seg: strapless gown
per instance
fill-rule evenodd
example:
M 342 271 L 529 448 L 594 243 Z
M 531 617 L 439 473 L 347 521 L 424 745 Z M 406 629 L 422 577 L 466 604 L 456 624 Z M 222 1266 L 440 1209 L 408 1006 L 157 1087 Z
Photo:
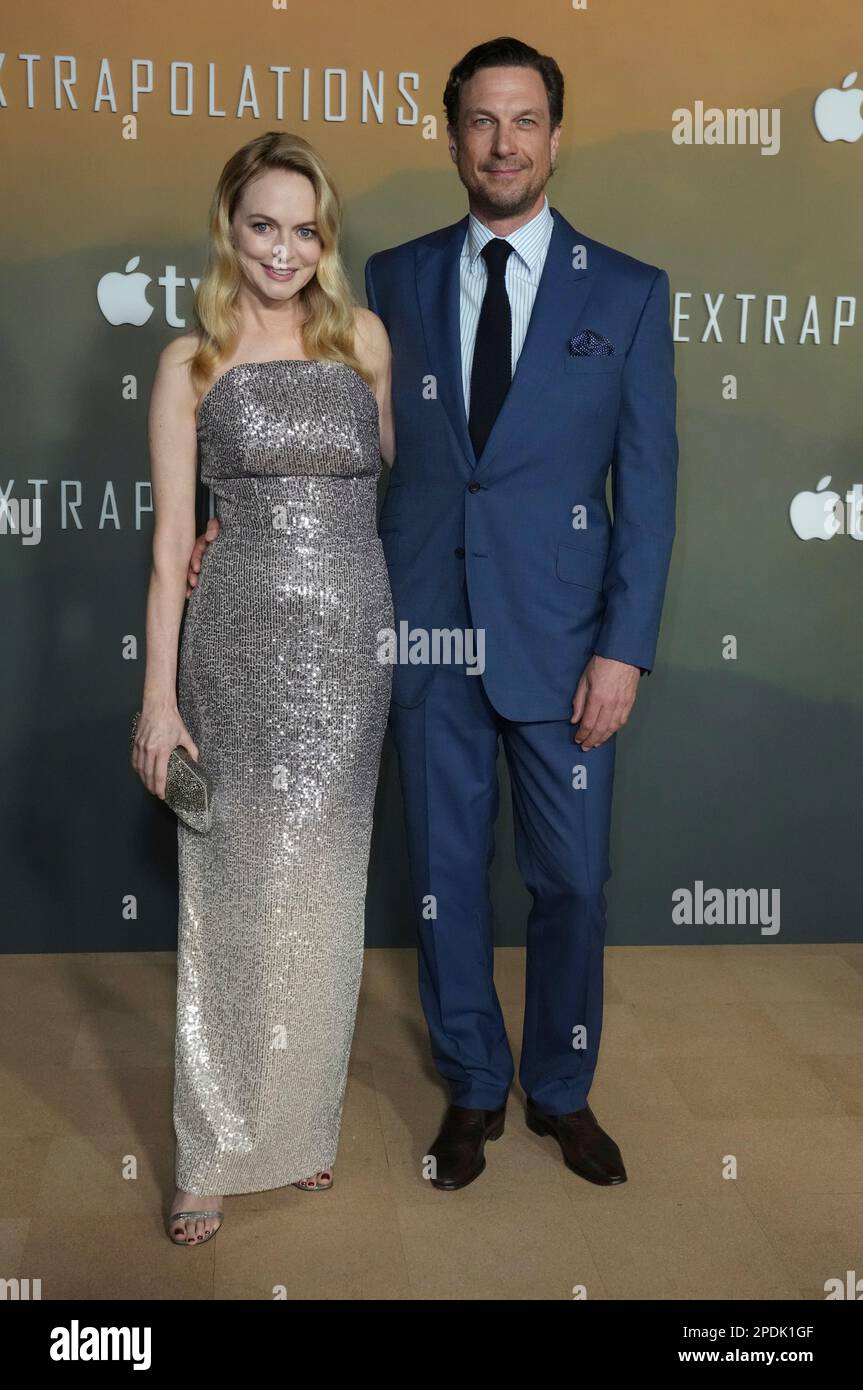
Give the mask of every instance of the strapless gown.
M 202 480 L 214 490 L 221 533 L 205 552 L 198 584 L 187 605 L 178 657 L 179 710 L 215 783 L 213 827 L 207 835 L 178 826 L 179 905 L 174 1106 L 177 1187 L 191 1192 L 233 1194 L 276 1188 L 332 1167 L 335 1160 L 362 967 L 366 880 L 376 785 L 391 690 L 392 667 L 378 659 L 379 633 L 395 625 L 387 570 L 376 528 L 376 492 L 380 466 L 377 402 L 370 387 L 346 363 L 280 360 L 236 365 L 219 376 L 199 406 L 197 431 Z

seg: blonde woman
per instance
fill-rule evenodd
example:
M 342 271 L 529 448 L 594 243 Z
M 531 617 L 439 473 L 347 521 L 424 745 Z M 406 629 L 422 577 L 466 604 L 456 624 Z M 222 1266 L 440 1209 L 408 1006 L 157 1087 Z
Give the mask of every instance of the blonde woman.
M 391 689 L 391 667 L 377 660 L 378 634 L 393 625 L 391 592 L 376 523 L 376 488 L 382 461 L 393 462 L 389 341 L 379 318 L 354 303 L 339 254 L 340 199 L 321 157 L 300 137 L 273 131 L 246 144 L 225 164 L 211 204 L 209 261 L 196 295 L 197 332 L 176 339 L 161 353 L 149 410 L 155 530 L 147 615 L 147 665 L 133 765 L 150 791 L 163 797 L 169 751 L 182 744 L 213 778 L 213 826 L 208 834 L 178 826 L 180 896 L 174 1106 L 177 1190 L 167 1228 L 176 1244 L 203 1244 L 223 1223 L 223 1196 L 287 1186 L 316 1191 L 331 1187 L 362 964 L 365 890 L 375 788 Z M 219 536 L 208 546 L 179 640 L 195 526 L 196 455 L 218 502 Z

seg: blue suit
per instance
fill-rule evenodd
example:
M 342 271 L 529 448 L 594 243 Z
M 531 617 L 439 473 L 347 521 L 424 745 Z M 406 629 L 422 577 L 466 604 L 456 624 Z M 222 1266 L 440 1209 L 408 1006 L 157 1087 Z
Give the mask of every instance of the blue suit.
M 386 325 L 393 347 L 393 401 L 397 454 L 379 524 L 391 581 L 397 630 L 483 629 L 485 666 L 481 676 L 457 666 L 396 662 L 391 721 L 400 767 L 420 943 L 420 989 L 435 1060 L 457 1104 L 495 1109 L 507 1093 L 515 1071 L 492 978 L 492 924 L 487 879 L 497 802 L 496 755 L 502 739 L 512 784 L 517 863 L 535 902 L 528 921 L 526 1002 L 520 1081 L 542 1108 L 560 1114 L 584 1106 L 597 1060 L 602 1012 L 602 960 L 615 737 L 585 753 L 572 740 L 572 697 L 593 652 L 649 670 L 654 659 L 674 532 L 677 461 L 676 394 L 667 273 L 581 235 L 552 207 L 554 226 L 526 337 L 508 393 L 479 459 L 474 456 L 462 394 L 458 266 L 469 219 L 371 257 L 366 266 L 367 303 Z M 614 346 L 611 355 L 573 356 L 568 344 L 585 328 Z M 604 496 L 611 468 L 613 525 Z

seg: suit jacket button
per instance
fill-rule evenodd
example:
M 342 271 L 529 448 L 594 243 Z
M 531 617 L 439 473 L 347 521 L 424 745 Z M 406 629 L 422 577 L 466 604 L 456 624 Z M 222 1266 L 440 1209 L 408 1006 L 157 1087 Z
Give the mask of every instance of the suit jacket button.
M 454 552 L 455 556 L 462 559 L 465 555 L 465 550 L 461 547 L 457 547 Z
M 468 485 L 468 492 L 475 493 L 479 491 L 481 487 L 481 485 L 475 482 Z

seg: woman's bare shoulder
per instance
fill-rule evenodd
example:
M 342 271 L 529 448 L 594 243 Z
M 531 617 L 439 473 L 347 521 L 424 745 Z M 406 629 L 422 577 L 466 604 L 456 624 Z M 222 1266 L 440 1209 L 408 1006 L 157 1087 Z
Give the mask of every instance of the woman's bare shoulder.
M 163 390 L 167 390 L 174 399 L 194 402 L 196 397 L 191 378 L 191 362 L 200 345 L 200 336 L 196 331 L 173 337 L 162 350 L 159 356 L 156 375 L 158 384 Z
M 161 351 L 158 364 L 170 369 L 190 365 L 192 359 L 199 348 L 201 340 L 198 332 L 189 332 L 172 338 Z
M 372 310 L 359 306 L 354 306 L 355 347 L 359 358 L 374 370 L 385 365 L 390 353 L 390 341 L 385 327 L 381 319 Z

